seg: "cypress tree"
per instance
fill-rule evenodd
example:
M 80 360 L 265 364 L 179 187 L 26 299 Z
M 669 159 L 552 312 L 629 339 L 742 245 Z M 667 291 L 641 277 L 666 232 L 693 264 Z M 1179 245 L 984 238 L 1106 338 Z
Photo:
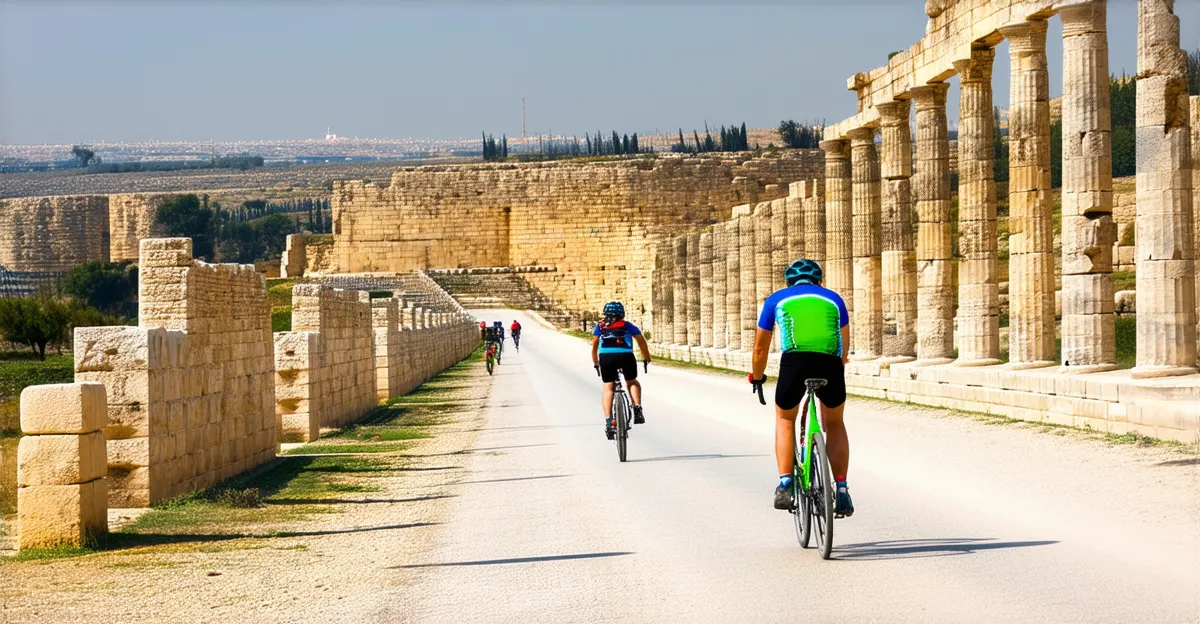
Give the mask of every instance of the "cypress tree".
M 640 153 L 638 142 L 638 136 L 636 132 L 632 136 L 631 144 L 632 150 L 634 154 Z
M 622 142 L 622 154 L 630 154 L 630 147 L 629 138 L 628 134 L 624 134 Z
M 681 127 L 679 129 L 679 143 L 680 151 L 684 152 L 688 151 L 684 137 Z
M 698 136 L 698 132 L 694 129 L 693 131 L 695 144 L 695 151 L 698 153 L 704 151 L 703 146 Z

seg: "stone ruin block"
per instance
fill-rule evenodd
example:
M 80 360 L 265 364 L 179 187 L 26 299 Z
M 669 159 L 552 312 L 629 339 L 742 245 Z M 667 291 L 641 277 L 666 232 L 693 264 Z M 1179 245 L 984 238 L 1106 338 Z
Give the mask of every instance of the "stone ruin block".
M 94 383 L 78 383 L 28 387 L 21 394 L 21 421 L 25 435 L 18 446 L 18 545 L 22 549 L 62 545 L 83 546 L 99 535 L 107 532 L 107 458 L 102 428 L 107 399 L 103 385 Z

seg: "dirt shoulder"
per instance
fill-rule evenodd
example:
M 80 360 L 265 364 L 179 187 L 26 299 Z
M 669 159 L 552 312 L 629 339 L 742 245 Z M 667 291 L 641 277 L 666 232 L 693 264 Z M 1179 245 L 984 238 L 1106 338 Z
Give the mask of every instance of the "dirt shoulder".
M 288 450 L 269 470 L 236 479 L 216 489 L 175 501 L 137 517 L 103 541 L 95 552 L 33 552 L 34 560 L 6 559 L 0 565 L 3 622 L 227 622 L 233 618 L 249 622 L 326 622 L 353 618 L 355 598 L 363 591 L 401 590 L 410 574 L 386 565 L 425 550 L 441 533 L 448 502 L 465 473 L 463 454 L 475 441 L 492 382 L 474 357 L 384 407 L 355 427 L 329 435 L 315 443 Z

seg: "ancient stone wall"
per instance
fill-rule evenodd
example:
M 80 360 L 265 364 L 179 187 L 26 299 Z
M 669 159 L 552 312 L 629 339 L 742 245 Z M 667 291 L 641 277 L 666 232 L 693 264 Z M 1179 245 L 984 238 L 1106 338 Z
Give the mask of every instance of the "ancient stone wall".
M 315 440 L 323 429 L 340 427 L 361 417 L 377 404 L 374 335 L 371 306 L 368 292 L 335 289 L 319 284 L 297 284 L 292 291 L 292 331 L 276 333 L 274 337 L 277 393 L 276 400 L 282 441 L 291 442 Z
M 137 261 L 138 257 L 140 240 L 163 235 L 162 229 L 154 223 L 157 209 L 175 195 L 163 194 L 140 194 L 107 195 L 109 220 L 110 248 L 109 259 L 113 262 L 127 260 Z
M 663 157 L 655 160 L 584 164 L 564 163 L 413 168 L 396 172 L 387 188 L 355 181 L 338 182 L 334 190 L 335 246 L 331 269 L 346 272 L 516 265 L 556 266 L 554 273 L 534 274 L 527 278 L 538 289 L 572 309 L 592 309 L 613 298 L 649 302 L 649 277 L 654 250 L 642 240 L 716 221 L 734 204 L 783 197 L 788 182 L 812 175 L 820 165 L 812 153 L 792 153 L 783 157 L 755 159 L 744 156 L 701 158 Z
M 285 249 L 281 260 L 279 276 L 285 278 L 303 277 L 307 263 L 306 252 L 306 246 L 303 234 L 292 234 L 287 236 Z
M 113 507 L 140 507 L 209 486 L 270 460 L 276 451 L 272 344 L 269 309 L 264 279 L 249 265 L 214 265 L 192 260 L 191 239 L 146 239 L 140 245 L 139 327 L 78 328 L 75 333 L 76 381 L 101 381 L 107 390 L 108 420 L 104 430 L 107 442 L 110 501 Z
M 78 265 L 90 261 L 106 261 L 110 258 L 109 204 L 106 196 L 57 196 L 10 199 L 0 199 L 0 265 L 11 271 L 34 272 L 65 272 Z

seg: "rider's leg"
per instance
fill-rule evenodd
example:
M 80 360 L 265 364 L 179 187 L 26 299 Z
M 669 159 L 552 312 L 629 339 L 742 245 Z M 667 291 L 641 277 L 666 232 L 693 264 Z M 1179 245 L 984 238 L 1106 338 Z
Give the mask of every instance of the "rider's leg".
M 792 474 L 795 461 L 795 432 L 796 420 L 799 409 L 799 405 L 790 409 L 786 410 L 776 405 L 776 414 L 775 445 L 778 473 L 780 475 Z
M 606 420 L 609 418 L 612 412 L 612 406 L 614 390 L 614 383 L 605 383 L 602 395 L 602 399 L 603 415 Z
M 847 472 L 850 452 L 848 438 L 844 424 L 843 415 L 845 407 L 844 402 L 833 409 L 822 404 L 822 420 L 826 433 L 826 446 L 832 471 L 835 476 L 845 476 Z
M 628 387 L 632 402 L 634 406 L 641 406 L 641 385 L 639 380 L 635 379 L 627 381 L 627 387 Z

